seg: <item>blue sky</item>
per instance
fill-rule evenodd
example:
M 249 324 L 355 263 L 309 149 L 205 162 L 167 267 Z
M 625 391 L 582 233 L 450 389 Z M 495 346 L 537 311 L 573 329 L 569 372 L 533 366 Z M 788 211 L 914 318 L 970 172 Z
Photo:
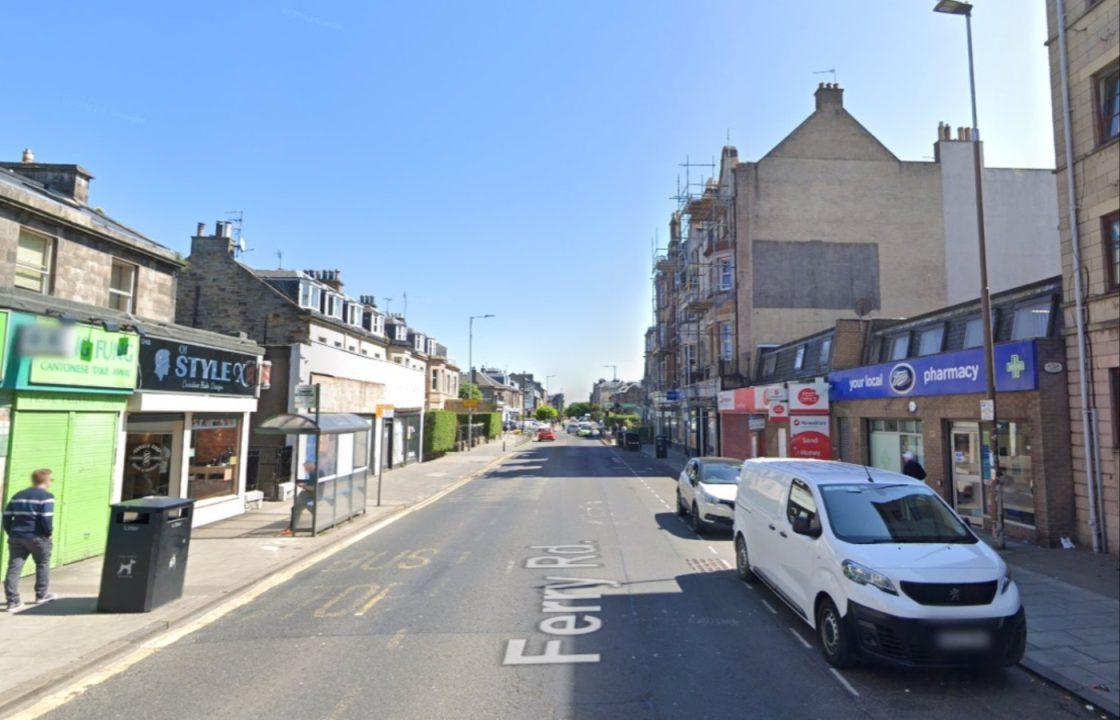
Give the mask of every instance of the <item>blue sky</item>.
M 836 68 L 848 109 L 899 156 L 916 161 L 931 155 L 938 122 L 969 124 L 963 19 L 931 13 L 933 0 L 642 2 L 367 3 L 363 2 L 9 3 L 0 13 L 7 35 L 6 109 L 0 115 L 3 159 L 16 160 L 27 145 L 41 162 L 78 162 L 95 174 L 90 203 L 184 254 L 196 222 L 220 220 L 228 210 L 244 210 L 249 264 L 275 268 L 281 250 L 285 267 L 341 269 L 348 293 L 393 297 L 396 311 L 407 292 L 409 323 L 439 338 L 466 367 L 468 314 L 495 313 L 476 327 L 475 361 L 552 376 L 551 386 L 579 400 L 610 363 L 628 380 L 641 376 L 644 328 L 650 323 L 650 247 L 656 231 L 663 242 L 681 161 L 716 159 L 728 134 L 745 161 L 760 157 L 811 112 L 819 70 Z M 974 16 L 980 123 L 990 165 L 1053 167 L 1053 144 L 1043 0 L 977 0 Z

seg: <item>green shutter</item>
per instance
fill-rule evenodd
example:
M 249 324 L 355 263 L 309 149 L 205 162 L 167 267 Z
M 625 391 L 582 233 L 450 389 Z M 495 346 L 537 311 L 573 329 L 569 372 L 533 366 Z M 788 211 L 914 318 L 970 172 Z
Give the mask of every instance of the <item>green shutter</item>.
M 117 416 L 113 413 L 71 413 L 64 488 L 57 498 L 60 546 L 56 554 L 56 564 L 64 564 L 104 553 L 109 515 L 108 507 L 111 500 L 114 460 L 117 431 Z
M 12 495 L 29 486 L 31 473 L 38 468 L 49 467 L 54 471 L 56 479 L 63 478 L 69 421 L 68 412 L 14 412 L 11 425 L 11 448 L 8 465 L 8 480 L 4 498 L 5 505 Z M 7 566 L 7 542 L 0 551 L 3 568 Z M 24 569 L 24 575 L 33 571 L 33 564 L 29 562 Z M 58 497 L 60 487 L 56 484 L 52 491 Z M 52 557 L 52 565 L 57 564 L 57 552 Z M 59 519 L 56 515 L 55 519 L 56 527 Z

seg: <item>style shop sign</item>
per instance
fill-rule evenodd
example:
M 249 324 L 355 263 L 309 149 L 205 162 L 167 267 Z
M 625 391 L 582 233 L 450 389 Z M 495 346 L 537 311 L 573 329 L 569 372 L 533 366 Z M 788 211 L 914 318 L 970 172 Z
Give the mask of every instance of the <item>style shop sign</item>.
M 961 351 L 908 359 L 902 361 L 833 372 L 829 374 L 832 401 L 982 393 L 986 392 L 986 377 L 983 351 L 980 347 Z M 1034 341 L 1002 343 L 995 347 L 996 389 L 1001 392 L 1028 391 L 1037 389 L 1037 364 Z
M 255 396 L 258 374 L 258 360 L 256 356 L 154 338 L 146 337 L 140 340 L 140 389 L 150 391 L 189 392 L 245 396 Z

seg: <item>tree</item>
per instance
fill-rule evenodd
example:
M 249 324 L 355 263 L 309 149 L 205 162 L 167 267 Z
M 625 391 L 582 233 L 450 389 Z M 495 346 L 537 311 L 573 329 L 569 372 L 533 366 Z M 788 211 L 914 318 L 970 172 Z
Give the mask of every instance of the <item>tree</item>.
M 481 400 L 483 396 L 481 391 L 477 384 L 470 382 L 465 382 L 460 385 L 459 394 L 459 399 L 470 399 Z
M 552 422 L 557 418 L 558 414 L 556 409 L 547 405 L 538 406 L 534 416 L 536 420 L 543 422 Z
M 588 415 L 597 420 L 601 415 L 601 409 L 599 405 L 588 402 L 577 402 L 569 405 L 565 410 L 566 416 L 570 418 L 577 418 Z

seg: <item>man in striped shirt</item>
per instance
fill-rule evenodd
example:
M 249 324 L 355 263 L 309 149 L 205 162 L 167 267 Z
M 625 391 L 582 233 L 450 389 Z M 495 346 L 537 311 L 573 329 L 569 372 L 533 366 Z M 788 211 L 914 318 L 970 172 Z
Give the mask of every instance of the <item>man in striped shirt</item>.
M 12 496 L 3 512 L 3 529 L 8 538 L 9 560 L 4 585 L 7 602 L 7 610 L 12 611 L 22 606 L 18 585 L 23 566 L 29 556 L 34 560 L 36 567 L 35 593 L 37 604 L 53 600 L 56 596 L 48 591 L 50 558 L 52 548 L 54 497 L 49 491 L 52 480 L 52 471 L 48 469 L 38 469 L 31 474 L 32 486 L 18 492 Z

